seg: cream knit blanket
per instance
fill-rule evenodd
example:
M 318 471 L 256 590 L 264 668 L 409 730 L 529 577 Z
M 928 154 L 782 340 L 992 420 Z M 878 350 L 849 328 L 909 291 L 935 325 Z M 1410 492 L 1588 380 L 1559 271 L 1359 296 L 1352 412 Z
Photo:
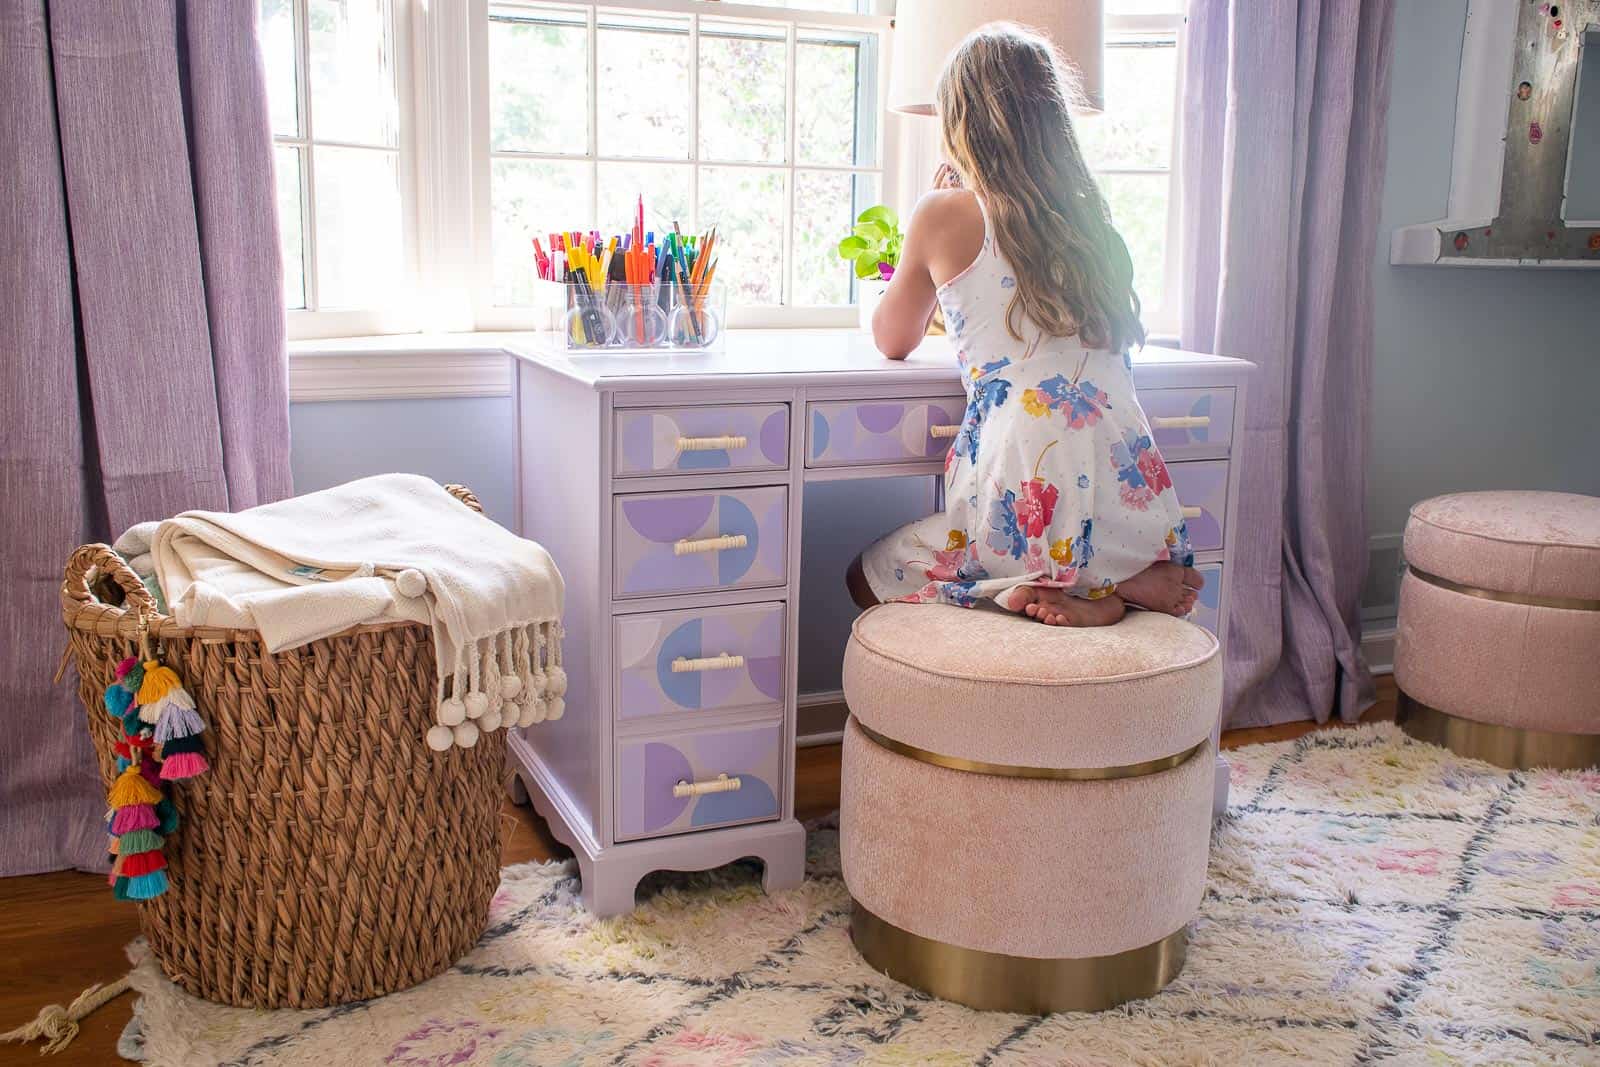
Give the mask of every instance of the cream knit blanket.
M 547 552 L 463 505 L 430 479 L 390 473 L 236 513 L 190 511 L 161 523 L 152 545 L 156 574 L 180 625 L 259 630 L 269 652 L 292 648 L 363 623 L 413 621 L 431 626 L 437 661 L 436 723 L 425 739 L 435 750 L 474 745 L 481 731 L 560 718 L 566 686 L 560 650 L 564 581 Z

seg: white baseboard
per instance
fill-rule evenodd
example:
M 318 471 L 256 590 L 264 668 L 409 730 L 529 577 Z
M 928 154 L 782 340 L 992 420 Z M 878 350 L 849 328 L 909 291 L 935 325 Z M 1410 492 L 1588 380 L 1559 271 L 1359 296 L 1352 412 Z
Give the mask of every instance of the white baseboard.
M 809 747 L 842 742 L 844 723 L 849 712 L 841 690 L 800 693 L 797 700 L 796 747 Z
M 1372 673 L 1377 674 L 1393 673 L 1396 632 L 1395 619 L 1369 621 L 1364 625 L 1361 640 L 1362 653 Z

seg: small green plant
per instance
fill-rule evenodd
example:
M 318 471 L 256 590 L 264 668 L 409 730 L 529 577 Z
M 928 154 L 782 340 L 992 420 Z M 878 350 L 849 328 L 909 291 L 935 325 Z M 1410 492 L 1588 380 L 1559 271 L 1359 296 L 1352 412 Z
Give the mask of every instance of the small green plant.
M 887 281 L 891 278 L 899 260 L 904 237 L 895 212 L 886 205 L 878 205 L 865 209 L 859 216 L 851 233 L 840 241 L 837 247 L 839 257 L 852 263 L 857 277 L 862 279 L 875 278 Z

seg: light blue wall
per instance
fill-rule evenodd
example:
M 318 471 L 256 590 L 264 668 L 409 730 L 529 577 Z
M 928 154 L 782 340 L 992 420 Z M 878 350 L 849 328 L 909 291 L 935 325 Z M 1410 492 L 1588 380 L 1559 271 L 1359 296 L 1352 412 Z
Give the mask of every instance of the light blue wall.
M 460 482 L 474 489 L 491 518 L 514 527 L 513 424 L 510 398 L 338 401 L 294 404 L 291 408 L 292 462 L 296 492 L 316 490 L 375 473 L 399 472 L 424 474 L 440 482 Z M 831 691 L 839 688 L 839 665 L 855 610 L 844 588 L 844 570 L 855 554 L 883 532 L 932 510 L 931 480 L 898 478 L 815 484 L 805 490 L 799 678 L 801 692 Z
M 1375 273 L 1375 351 L 1368 501 L 1369 532 L 1379 539 L 1402 532 L 1409 507 L 1422 498 L 1450 491 L 1491 488 L 1551 489 L 1600 495 L 1600 423 L 1595 414 L 1595 398 L 1600 395 L 1600 271 L 1391 267 L 1388 262 L 1389 237 L 1393 227 L 1443 218 L 1448 198 L 1455 105 L 1466 0 L 1410 0 L 1397 5 L 1387 164 Z M 1386 594 L 1369 584 L 1368 603 Z
M 291 404 L 292 468 L 296 493 L 312 491 L 373 474 L 394 472 L 423 474 L 440 482 L 465 484 L 475 492 L 488 515 L 504 525 L 513 526 L 515 520 L 512 409 L 509 397 L 411 400 L 367 400 Z

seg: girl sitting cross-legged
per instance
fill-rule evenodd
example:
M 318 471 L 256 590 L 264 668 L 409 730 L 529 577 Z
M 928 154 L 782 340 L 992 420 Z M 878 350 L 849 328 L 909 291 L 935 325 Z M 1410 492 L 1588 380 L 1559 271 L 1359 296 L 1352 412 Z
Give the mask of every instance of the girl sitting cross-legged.
M 976 30 L 953 53 L 936 91 L 944 151 L 962 186 L 925 195 L 912 216 L 898 269 L 873 319 L 875 341 L 889 359 L 902 359 L 921 342 L 936 304 L 942 309 L 970 402 L 945 466 L 945 511 L 907 525 L 876 542 L 850 566 L 850 588 L 861 605 L 890 600 L 974 605 L 983 600 L 1053 625 L 1092 626 L 1116 623 L 1128 605 L 1183 616 L 1191 610 L 1201 585 L 1178 500 L 1134 390 L 1128 350 L 1144 341 L 1128 252 L 1077 144 L 1069 111 L 1071 78 L 1048 40 L 999 22 Z

